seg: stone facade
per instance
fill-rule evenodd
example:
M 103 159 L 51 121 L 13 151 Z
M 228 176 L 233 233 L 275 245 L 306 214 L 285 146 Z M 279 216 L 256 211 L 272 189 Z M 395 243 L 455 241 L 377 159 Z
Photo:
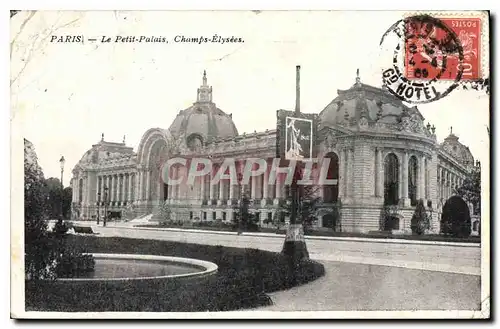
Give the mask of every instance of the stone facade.
M 477 164 L 468 148 L 460 143 L 452 131 L 442 144 L 436 141 L 435 127 L 424 123 L 424 118 L 416 107 L 408 107 L 386 90 L 363 84 L 357 77 L 355 85 L 346 90 L 339 90 L 337 97 L 320 112 L 317 141 L 320 161 L 330 158 L 329 176 L 338 180 L 338 186 L 319 186 L 317 192 L 323 201 L 318 212 L 317 226 L 331 226 L 331 209 L 337 206 L 341 214 L 334 226 L 338 230 L 360 232 L 388 230 L 408 233 L 416 201 L 422 199 L 432 217 L 431 232 L 438 232 L 441 207 Z M 222 179 L 218 184 L 211 184 L 209 176 L 196 178 L 194 186 L 183 183 L 177 186 L 166 186 L 162 179 L 162 167 L 168 158 L 176 156 L 209 158 L 215 163 L 222 163 L 225 158 L 233 158 L 242 166 L 248 158 L 266 158 L 270 168 L 276 153 L 276 130 L 270 130 L 239 135 L 230 115 L 217 108 L 212 99 L 212 90 L 204 73 L 202 86 L 198 89 L 197 101 L 190 107 L 180 112 L 169 129 L 155 128 L 145 131 L 136 153 L 124 143 L 113 143 L 102 140 L 86 152 L 73 171 L 73 213 L 75 218 L 87 220 L 95 219 L 98 209 L 102 218 L 104 214 L 105 194 L 108 200 L 107 209 L 117 216 L 134 218 L 151 214 L 156 218 L 161 204 L 165 201 L 172 210 L 173 218 L 180 220 L 232 220 L 234 206 L 240 197 L 240 187 Z M 269 182 L 269 173 L 253 178 L 246 187 L 261 221 L 272 218 L 286 192 L 283 175 L 278 175 L 276 182 Z M 186 167 L 174 168 L 174 178 L 186 177 Z M 388 211 L 395 220 L 390 225 L 382 221 Z

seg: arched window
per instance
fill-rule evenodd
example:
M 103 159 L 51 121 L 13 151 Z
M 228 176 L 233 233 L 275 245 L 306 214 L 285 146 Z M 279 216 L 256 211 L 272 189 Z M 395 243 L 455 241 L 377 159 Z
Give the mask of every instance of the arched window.
M 416 206 L 417 202 L 417 193 L 418 171 L 418 166 L 417 159 L 415 156 L 411 156 L 409 160 L 408 167 L 408 196 L 410 200 L 411 206 Z
M 166 201 L 169 197 L 169 195 L 168 184 L 164 183 L 163 184 L 163 201 Z
M 385 160 L 384 177 L 384 203 L 387 205 L 397 205 L 399 200 L 399 163 L 398 159 L 396 155 L 391 153 L 386 156 Z

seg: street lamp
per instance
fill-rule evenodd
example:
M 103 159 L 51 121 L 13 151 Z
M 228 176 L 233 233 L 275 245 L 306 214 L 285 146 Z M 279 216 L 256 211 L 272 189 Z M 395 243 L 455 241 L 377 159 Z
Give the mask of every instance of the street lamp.
M 63 176 L 65 161 L 65 160 L 64 156 L 62 156 L 59 161 L 60 162 L 61 176 L 61 202 L 60 207 L 61 205 L 61 211 L 59 221 L 60 224 L 62 224 L 63 218 L 63 205 L 64 193 Z
M 101 201 L 101 194 L 99 191 L 97 194 L 98 198 L 97 203 L 97 225 L 99 225 L 100 217 L 100 208 L 99 208 Z
M 108 195 L 108 187 L 106 186 L 104 186 L 104 210 L 103 223 L 103 227 L 107 226 L 106 225 L 107 215 Z

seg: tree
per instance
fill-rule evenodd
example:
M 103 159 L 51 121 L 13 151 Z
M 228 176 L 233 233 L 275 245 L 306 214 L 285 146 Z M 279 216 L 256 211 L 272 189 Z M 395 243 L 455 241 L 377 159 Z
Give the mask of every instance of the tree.
M 248 195 L 246 189 L 243 189 L 241 199 L 240 197 L 240 202 L 238 206 L 234 208 L 233 226 L 239 231 L 237 232 L 244 231 L 258 231 L 258 220 L 256 214 L 250 211 L 251 200 Z
M 426 232 L 424 231 L 430 228 L 430 220 L 425 208 L 424 202 L 421 198 L 418 202 L 411 220 L 411 229 L 413 234 L 421 235 Z
M 69 187 L 64 188 L 63 193 L 62 199 L 63 205 L 63 218 L 67 219 L 71 218 L 71 212 L 72 196 L 72 192 L 73 194 L 72 188 L 68 186 Z
M 320 203 L 321 199 L 318 194 L 319 187 L 314 185 L 303 185 L 298 187 L 302 189 L 300 201 L 299 204 L 297 216 L 297 221 L 303 225 L 304 229 L 310 229 L 317 220 L 317 210 Z M 280 206 L 277 212 L 278 213 L 284 214 L 284 216 L 290 216 L 292 204 L 291 199 L 291 195 L 287 194 L 285 199 Z
M 468 203 L 471 203 L 473 206 L 473 210 L 474 214 L 481 215 L 481 171 L 479 167 L 476 167 L 464 181 L 462 185 L 455 190 L 455 193 Z
M 92 255 L 84 255 L 79 251 L 68 248 L 65 244 L 64 238 L 67 228 L 63 229 L 54 227 L 54 232 L 48 232 L 47 223 L 51 209 L 47 207 L 50 188 L 47 183 L 51 184 L 55 181 L 45 180 L 42 169 L 38 164 L 37 156 L 32 143 L 25 139 L 24 144 L 24 178 L 25 182 L 24 191 L 25 233 L 25 279 L 30 280 L 45 280 L 54 279 L 62 275 L 70 276 L 81 272 L 93 271 L 95 262 Z
M 471 220 L 470 215 L 469 208 L 464 200 L 459 196 L 453 196 L 447 200 L 443 208 L 443 211 L 441 217 L 441 233 L 458 237 L 466 237 L 470 235 L 471 231 Z
M 60 180 L 57 178 L 52 177 L 45 180 L 47 190 L 47 201 L 46 199 L 47 206 L 48 216 L 50 220 L 55 220 L 60 218 L 62 214 L 62 207 L 63 193 Z
M 272 220 L 272 222 L 276 227 L 277 230 L 279 230 L 281 226 L 285 224 L 285 221 L 286 211 L 280 206 L 274 213 Z
M 25 179 L 24 194 L 25 228 L 25 274 L 27 279 L 49 279 L 55 277 L 56 257 L 56 250 L 53 246 L 53 242 L 50 238 L 47 228 L 46 218 L 47 218 L 46 200 L 48 195 L 48 190 L 45 181 L 42 169 L 38 164 L 37 156 L 32 143 L 25 139 L 24 142 L 24 181 Z
M 159 211 L 160 219 L 162 223 L 165 223 L 170 221 L 171 219 L 172 213 L 171 209 L 169 205 L 165 200 L 161 205 Z

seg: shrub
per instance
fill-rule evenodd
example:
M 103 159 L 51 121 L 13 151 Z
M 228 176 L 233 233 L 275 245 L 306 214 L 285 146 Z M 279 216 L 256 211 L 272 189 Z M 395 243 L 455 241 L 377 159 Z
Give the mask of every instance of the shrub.
M 411 229 L 413 234 L 422 235 L 427 230 L 430 228 L 430 222 L 424 204 L 424 200 L 420 199 L 417 204 L 413 215 L 411 221 Z
M 69 228 L 69 226 L 64 222 L 57 221 L 53 228 L 53 232 L 57 235 L 65 235 L 67 232 Z
M 71 277 L 80 276 L 86 273 L 94 271 L 95 263 L 94 257 L 89 254 L 83 254 L 75 249 L 66 250 L 61 254 L 56 267 L 56 271 L 57 277 Z

